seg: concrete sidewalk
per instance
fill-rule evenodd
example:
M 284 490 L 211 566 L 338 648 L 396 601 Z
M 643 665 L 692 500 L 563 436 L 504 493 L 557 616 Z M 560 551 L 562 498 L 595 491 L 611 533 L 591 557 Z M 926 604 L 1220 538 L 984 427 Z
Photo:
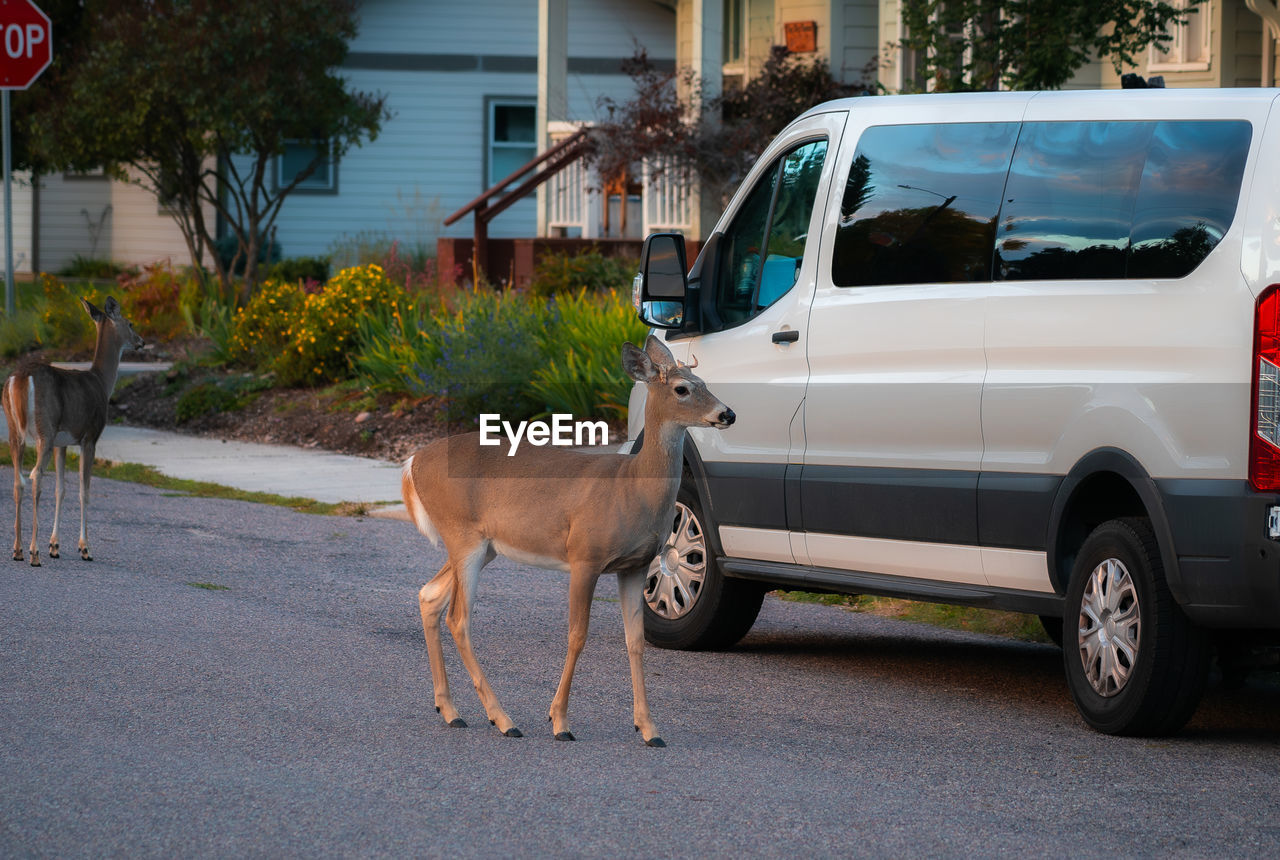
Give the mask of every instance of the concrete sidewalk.
M 399 505 L 401 465 L 373 459 L 289 446 L 228 441 L 120 425 L 109 425 L 104 431 L 96 449 L 97 458 L 147 465 L 170 477 L 210 482 L 239 489 L 308 498 L 323 502 L 395 503 L 396 507 L 378 511 L 378 515 L 403 516 L 403 505 Z M 7 439 L 7 428 L 0 424 L 0 433 Z

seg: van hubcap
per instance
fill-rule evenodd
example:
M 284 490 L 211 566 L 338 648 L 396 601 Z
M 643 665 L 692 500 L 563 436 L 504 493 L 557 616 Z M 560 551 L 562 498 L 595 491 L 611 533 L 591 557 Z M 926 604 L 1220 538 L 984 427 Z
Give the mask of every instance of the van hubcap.
M 706 571 L 705 540 L 700 523 L 687 506 L 677 501 L 671 531 L 658 555 L 651 564 L 646 578 L 644 594 L 646 603 L 655 614 L 666 619 L 677 619 L 687 614 L 694 606 L 701 590 Z
M 1126 567 L 1119 559 L 1109 558 L 1097 565 L 1089 576 L 1082 596 L 1078 622 L 1078 647 L 1086 678 L 1098 694 L 1107 697 L 1117 695 L 1128 682 L 1136 662 L 1140 642 L 1141 620 L 1136 587 Z

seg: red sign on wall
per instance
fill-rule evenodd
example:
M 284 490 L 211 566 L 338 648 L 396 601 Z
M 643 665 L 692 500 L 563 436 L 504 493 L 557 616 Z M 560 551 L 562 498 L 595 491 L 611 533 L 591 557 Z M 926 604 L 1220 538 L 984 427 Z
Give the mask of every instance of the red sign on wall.
M 0 90 L 23 90 L 29 87 L 52 61 L 51 22 L 47 15 L 29 0 L 0 0 Z
M 802 22 L 789 22 L 784 24 L 784 30 L 787 50 L 793 53 L 809 53 L 817 50 L 817 23 L 813 21 L 806 21 Z

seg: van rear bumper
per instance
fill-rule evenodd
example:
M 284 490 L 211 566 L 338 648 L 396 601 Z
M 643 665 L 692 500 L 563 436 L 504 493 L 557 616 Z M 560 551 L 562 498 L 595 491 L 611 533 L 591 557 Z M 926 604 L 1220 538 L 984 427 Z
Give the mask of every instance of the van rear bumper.
M 1280 541 L 1268 537 L 1268 519 L 1271 507 L 1280 505 L 1280 495 L 1255 493 L 1246 481 L 1181 479 L 1155 480 L 1174 542 L 1179 569 L 1174 586 L 1183 609 L 1192 620 L 1206 627 L 1280 630 Z

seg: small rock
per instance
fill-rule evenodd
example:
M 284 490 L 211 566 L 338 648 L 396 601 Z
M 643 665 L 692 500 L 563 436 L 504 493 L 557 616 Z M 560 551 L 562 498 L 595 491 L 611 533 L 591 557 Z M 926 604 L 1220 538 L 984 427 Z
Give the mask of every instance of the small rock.
M 355 418 L 355 423 L 360 424 L 365 423 L 373 417 L 371 413 L 367 411 L 361 411 Z

